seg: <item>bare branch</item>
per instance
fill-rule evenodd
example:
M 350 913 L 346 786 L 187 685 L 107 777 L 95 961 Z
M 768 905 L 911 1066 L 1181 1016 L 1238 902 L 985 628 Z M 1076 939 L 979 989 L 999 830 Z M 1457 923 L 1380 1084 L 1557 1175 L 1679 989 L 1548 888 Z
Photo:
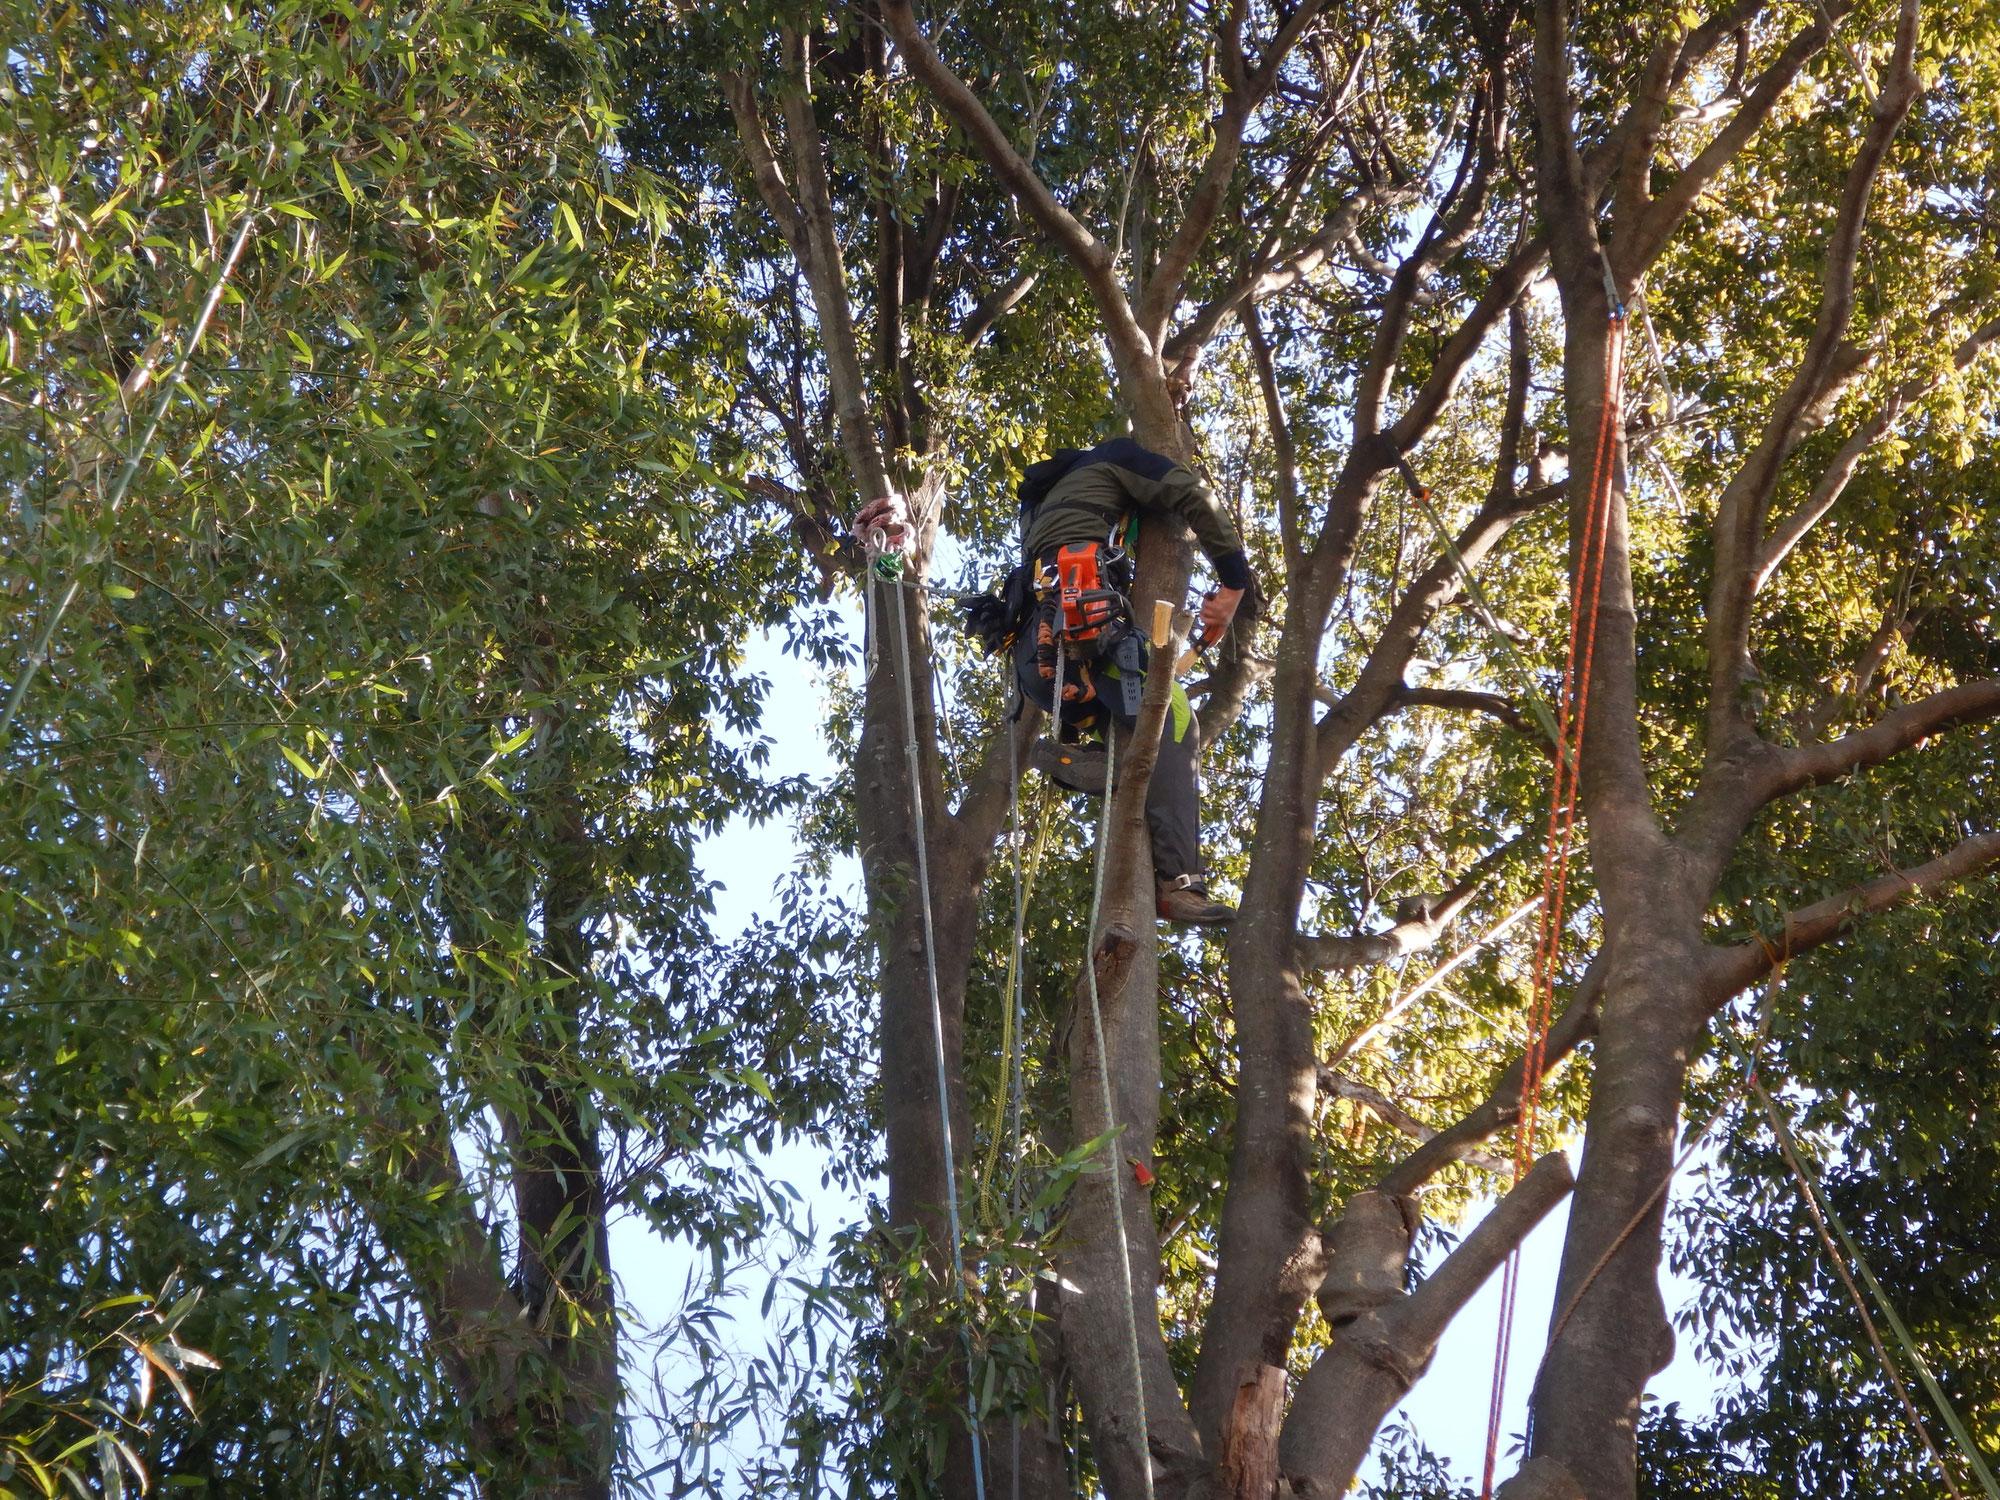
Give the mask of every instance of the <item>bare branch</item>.
M 1027 297 L 1039 280 L 1040 272 L 1023 270 L 1003 286 L 990 293 L 973 308 L 959 329 L 959 337 L 968 349 L 977 345 L 1000 319 L 1008 314 Z
M 1480 937 L 1437 968 L 1423 980 L 1396 998 L 1374 1019 L 1350 1035 L 1330 1054 L 1328 1065 L 1337 1066 L 1360 1051 L 1392 1025 L 1420 999 L 1437 989 L 1447 978 L 1495 942 L 1523 918 L 1541 905 L 1541 897 L 1537 896 L 1519 905 Z M 1496 853 L 1510 852 L 1521 843 L 1517 840 Z
M 1487 1099 L 1459 1121 L 1444 1130 L 1387 1173 L 1375 1190 L 1395 1196 L 1410 1196 L 1444 1168 L 1465 1159 L 1470 1152 L 1518 1118 L 1526 1058 L 1518 1055 L 1503 1071 Z M 1594 960 L 1572 994 L 1568 1004 L 1546 1034 L 1542 1055 L 1542 1075 L 1552 1071 L 1575 1047 L 1596 1034 L 1599 1008 L 1608 967 L 1602 955 Z
M 1171 362 L 1180 362 L 1204 348 L 1227 318 L 1314 278 L 1327 267 L 1335 251 L 1349 240 L 1370 213 L 1412 202 L 1420 195 L 1418 185 L 1382 180 L 1362 187 L 1335 208 L 1314 235 L 1265 259 L 1256 260 L 1194 315 L 1165 345 L 1165 357 Z
M 1240 319 L 1257 374 L 1273 451 L 1273 487 L 1277 504 L 1286 577 L 1297 577 L 1304 556 L 1300 524 L 1300 499 L 1296 453 L 1270 349 L 1253 304 L 1243 309 Z
M 1399 693 L 1409 691 L 1402 681 L 1419 639 L 1436 613 L 1460 594 L 1464 576 L 1479 564 L 1521 518 L 1567 493 L 1566 482 L 1489 499 L 1448 550 L 1435 559 L 1413 583 L 1392 611 L 1352 688 L 1322 717 L 1317 734 L 1321 775 L 1328 775 L 1361 734 L 1397 705 Z
M 2000 862 L 2000 833 L 1990 831 L 1965 838 L 1944 855 L 1913 869 L 1894 871 L 1786 915 L 1780 939 L 1776 943 L 1752 942 L 1717 951 L 1710 963 L 1705 992 L 1711 1011 L 1762 978 L 1776 965 L 1844 934 L 1862 917 L 1880 914 L 1917 896 L 1961 880 Z
M 1422 1144 L 1434 1138 L 1439 1132 L 1411 1116 L 1378 1090 L 1339 1072 L 1331 1066 L 1321 1065 L 1318 1076 L 1319 1087 L 1332 1095 L 1362 1105 L 1391 1127 Z M 1461 1158 L 1466 1164 L 1499 1175 L 1512 1175 L 1512 1162 L 1484 1152 L 1474 1151 Z

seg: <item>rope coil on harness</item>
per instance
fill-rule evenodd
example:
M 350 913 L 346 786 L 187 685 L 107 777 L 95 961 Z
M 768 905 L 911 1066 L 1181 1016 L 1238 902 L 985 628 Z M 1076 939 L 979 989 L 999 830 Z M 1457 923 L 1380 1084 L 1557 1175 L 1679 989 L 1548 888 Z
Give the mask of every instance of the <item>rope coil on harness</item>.
M 1532 989 L 1514 1157 L 1514 1181 L 1521 1181 L 1533 1160 L 1538 1138 L 1542 1080 L 1555 977 L 1567 915 L 1569 872 L 1580 790 L 1582 746 L 1586 730 L 1605 558 L 1608 550 L 1617 427 L 1621 415 L 1625 310 L 1607 260 L 1603 263 L 1608 317 L 1600 421 L 1571 591 L 1571 628 L 1558 711 L 1558 734 L 1543 866 L 1543 900 L 1532 972 Z M 1508 1257 L 1503 1278 L 1481 1491 L 1482 1500 L 1492 1500 L 1501 1435 L 1508 1368 L 1521 1275 L 1521 1253 L 1518 1245 Z
M 957 1173 L 950 1113 L 943 1016 L 937 972 L 924 808 L 910 660 L 908 614 L 904 589 L 895 587 L 897 670 L 901 692 L 906 762 L 926 973 L 931 1013 L 953 1281 L 961 1311 L 969 1313 L 970 1302 L 965 1283 Z M 878 655 L 876 611 L 873 600 L 875 583 L 900 583 L 900 556 L 888 550 L 889 538 L 884 528 L 870 527 L 861 540 L 867 553 L 869 661 L 871 675 Z M 968 1378 L 966 1407 L 971 1428 L 973 1478 L 977 1500 L 985 1500 L 983 1440 L 977 1397 Z M 970 1328 L 961 1327 L 970 1361 Z

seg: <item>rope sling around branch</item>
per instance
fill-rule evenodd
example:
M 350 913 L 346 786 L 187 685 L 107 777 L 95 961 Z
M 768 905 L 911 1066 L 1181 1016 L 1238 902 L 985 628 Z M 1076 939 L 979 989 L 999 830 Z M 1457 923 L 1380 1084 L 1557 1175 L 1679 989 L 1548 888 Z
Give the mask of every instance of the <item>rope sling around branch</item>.
M 877 529 L 864 538 L 869 595 L 868 612 L 871 626 L 875 615 L 873 596 L 877 580 L 891 586 L 896 599 L 897 673 L 900 685 L 906 761 L 927 983 L 933 1030 L 934 1052 L 954 1290 L 962 1311 L 970 1312 L 963 1267 L 963 1239 L 950 1113 L 943 1016 L 937 972 L 925 820 L 911 673 L 907 606 L 900 576 L 901 558 L 887 548 L 887 536 Z M 976 1500 L 985 1500 L 983 1438 L 976 1393 L 967 1378 L 967 1413 L 971 1429 L 973 1474 Z M 969 1328 L 961 1327 L 969 1362 L 971 1350 Z

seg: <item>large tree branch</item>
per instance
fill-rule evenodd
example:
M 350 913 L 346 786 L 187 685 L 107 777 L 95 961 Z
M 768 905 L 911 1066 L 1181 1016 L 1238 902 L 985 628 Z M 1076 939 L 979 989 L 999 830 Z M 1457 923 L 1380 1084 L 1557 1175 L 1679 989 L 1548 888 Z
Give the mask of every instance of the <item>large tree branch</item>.
M 1944 690 L 1894 711 L 1872 725 L 1829 742 L 1780 750 L 1753 789 L 1760 805 L 1807 786 L 1828 783 L 1863 767 L 1879 764 L 1945 730 L 1961 725 L 2000 717 L 2000 680 L 1988 679 Z
M 1247 76 L 1241 41 L 1248 11 L 1247 0 L 1229 0 L 1218 29 L 1217 54 L 1224 90 L 1222 104 L 1212 124 L 1213 143 L 1191 192 L 1180 225 L 1160 251 L 1159 260 L 1140 297 L 1137 317 L 1140 328 L 1154 349 L 1164 342 L 1166 326 L 1179 300 L 1189 267 L 1206 239 L 1221 208 L 1240 159 L 1245 124 L 1261 97 L 1259 87 L 1265 76 L 1261 68 L 1255 77 Z M 1297 10 L 1308 15 L 1318 9 L 1319 0 L 1309 0 Z
M 1769 973 L 1773 967 L 1842 935 L 1863 917 L 1880 914 L 1913 898 L 1959 881 L 2000 862 L 2000 832 L 1990 831 L 1967 837 L 1942 856 L 1912 869 L 1894 871 L 1786 915 L 1779 939 L 1741 944 L 1714 952 L 1705 975 L 1704 996 L 1710 1013 Z
M 1917 0 L 1903 0 L 1894 52 L 1870 127 L 1848 172 L 1827 250 L 1827 266 L 1814 330 L 1796 373 L 1774 408 L 1757 447 L 1722 492 L 1714 525 L 1715 562 L 1708 607 L 1709 699 L 1709 745 L 1712 756 L 1727 753 L 1741 736 L 1753 733 L 1739 700 L 1751 670 L 1748 658 L 1751 608 L 1768 504 L 1786 459 L 1847 378 L 1859 368 L 1862 356 L 1844 342 L 1854 303 L 1855 274 L 1872 190 L 1893 139 L 1915 101 L 1919 86 L 1913 63 L 1917 34 Z
M 1441 348 L 1428 375 L 1387 435 L 1399 452 L 1409 452 L 1424 438 L 1454 394 L 1488 335 L 1533 283 L 1548 259 L 1548 241 L 1539 235 L 1514 252 L 1494 272 L 1483 293 L 1457 329 Z
M 1621 281 L 1628 285 L 1651 266 L 1702 193 L 1735 158 L 1772 113 L 1801 70 L 1830 40 L 1835 22 L 1852 8 L 1852 0 L 1829 0 L 1815 7 L 1816 15 L 1758 76 L 1743 104 L 1701 152 L 1648 206 L 1617 255 Z M 1700 34 L 1711 49 L 1721 35 L 1705 28 Z M 1676 84 L 1684 75 L 1685 55 L 1676 67 Z
M 1544 1156 L 1412 1293 L 1400 1290 L 1415 1225 L 1400 1204 L 1377 1191 L 1352 1198 L 1335 1235 L 1334 1265 L 1321 1292 L 1322 1309 L 1334 1331 L 1331 1341 L 1300 1385 L 1280 1440 L 1280 1466 L 1299 1495 L 1336 1496 L 1349 1490 L 1381 1421 L 1427 1370 L 1444 1329 L 1499 1266 L 1569 1193 L 1575 1181 L 1566 1158 L 1560 1152 Z
M 1865 767 L 1880 764 L 1955 726 L 2000 718 L 2000 680 L 1987 679 L 1947 689 L 1889 713 L 1875 723 L 1831 741 L 1795 747 L 1779 747 L 1759 737 L 1747 737 L 1728 755 L 1711 757 L 1678 836 L 1681 846 L 1714 873 L 1726 863 L 1749 820 L 1768 803 L 1804 788 L 1835 781 Z
M 1868 420 L 1851 435 L 1816 482 L 1807 498 L 1764 539 L 1755 562 L 1751 583 L 1751 594 L 1760 592 L 1796 545 L 1837 503 L 1862 457 L 1895 427 L 1906 409 L 1938 387 L 1947 373 L 1963 373 L 2000 335 L 2000 317 L 1980 326 L 1959 344 L 1948 367 L 1907 380 L 1895 388 Z

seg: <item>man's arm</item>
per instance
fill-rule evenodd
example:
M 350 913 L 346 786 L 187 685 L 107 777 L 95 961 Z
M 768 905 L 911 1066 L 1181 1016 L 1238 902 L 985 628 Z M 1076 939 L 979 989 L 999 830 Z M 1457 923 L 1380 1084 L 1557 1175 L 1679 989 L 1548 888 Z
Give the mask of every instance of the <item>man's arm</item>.
M 1206 485 L 1182 465 L 1138 449 L 1151 462 L 1115 463 L 1121 482 L 1138 507 L 1171 513 L 1189 527 L 1214 569 L 1221 588 L 1239 593 L 1248 587 L 1250 578 L 1243 542 L 1233 522 Z

